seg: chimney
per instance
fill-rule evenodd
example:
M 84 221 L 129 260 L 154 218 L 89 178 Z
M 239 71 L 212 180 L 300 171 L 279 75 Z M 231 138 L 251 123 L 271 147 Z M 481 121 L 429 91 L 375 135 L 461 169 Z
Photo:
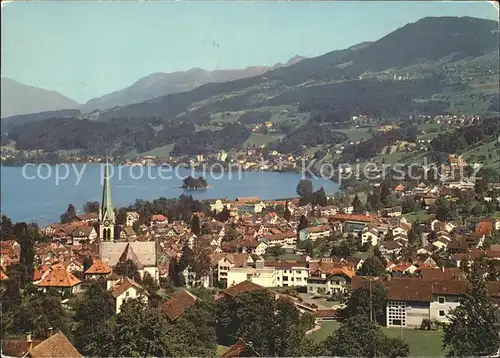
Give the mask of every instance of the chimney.
M 48 330 L 48 335 L 49 337 L 52 336 L 53 332 L 53 327 L 49 327 Z
M 445 268 L 443 265 L 441 268 L 442 273 L 443 272 L 445 272 Z
M 32 348 L 32 334 L 31 332 L 27 332 L 26 334 L 26 338 L 28 345 L 28 350 L 30 351 Z

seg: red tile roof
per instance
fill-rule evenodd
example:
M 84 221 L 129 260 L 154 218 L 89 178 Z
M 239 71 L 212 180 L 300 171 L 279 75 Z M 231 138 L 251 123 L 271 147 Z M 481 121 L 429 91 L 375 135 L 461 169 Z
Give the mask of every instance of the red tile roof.
M 475 232 L 481 234 L 488 235 L 492 232 L 493 228 L 493 221 L 489 220 L 482 220 L 484 221 L 480 221 L 476 228 Z
M 93 260 L 93 264 L 85 272 L 85 274 L 110 274 L 112 270 L 109 266 L 105 264 L 102 260 L 96 259 L 97 260 Z
M 363 215 L 353 215 L 338 213 L 332 216 L 331 215 L 331 219 L 341 221 L 349 221 L 364 222 L 368 223 L 373 221 L 375 219 L 373 216 Z
M 162 309 L 166 316 L 172 321 L 183 315 L 188 308 L 193 307 L 196 303 L 197 297 L 185 290 L 181 290 L 174 293 L 162 304 Z
M 66 269 L 63 264 L 56 264 L 51 266 L 47 275 L 36 285 L 39 287 L 53 287 L 57 288 L 64 287 L 73 287 L 81 283 L 79 279 L 69 272 Z
M 221 357 L 228 358 L 244 356 L 259 356 L 251 347 L 250 345 L 240 338 L 234 345 L 230 347 L 228 351 L 221 355 Z
M 220 292 L 224 295 L 232 297 L 235 297 L 247 292 L 266 290 L 266 288 L 264 287 L 247 280 L 240 283 L 232 286 Z

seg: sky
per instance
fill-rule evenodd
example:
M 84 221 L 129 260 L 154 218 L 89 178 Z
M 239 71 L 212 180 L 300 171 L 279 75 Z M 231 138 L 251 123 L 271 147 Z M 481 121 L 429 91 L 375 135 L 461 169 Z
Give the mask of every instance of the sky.
M 75 1 L 59 2 L 36 1 L 32 2 L 2 4 L 1 39 L 2 66 L 0 74 L 25 84 L 57 91 L 81 103 L 98 96 L 127 87 L 142 77 L 155 72 L 173 72 L 198 67 L 210 70 L 244 68 L 248 66 L 264 66 L 286 61 L 295 55 L 314 57 L 334 50 L 343 49 L 364 41 L 374 41 L 402 26 L 428 16 L 468 16 L 498 20 L 498 11 L 488 2 L 437 2 L 433 1 L 411 2 L 402 1 L 382 2 L 377 1 L 315 2 L 162 2 L 158 1 L 140 2 L 85 2 Z

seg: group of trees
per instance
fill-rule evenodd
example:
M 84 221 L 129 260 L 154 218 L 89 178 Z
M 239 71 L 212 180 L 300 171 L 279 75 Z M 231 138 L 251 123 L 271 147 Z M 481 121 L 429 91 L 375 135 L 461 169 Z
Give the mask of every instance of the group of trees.
M 431 148 L 436 151 L 448 153 L 458 153 L 484 139 L 490 138 L 494 140 L 500 131 L 500 122 L 497 116 L 494 118 L 487 118 L 483 119 L 471 126 L 467 127 L 463 127 L 455 131 L 443 133 L 439 135 L 431 141 Z
M 295 129 L 282 140 L 280 142 L 273 145 L 271 147 L 283 153 L 297 153 L 301 152 L 303 147 L 312 147 L 320 145 L 334 145 L 338 143 L 341 143 L 347 140 L 347 135 L 344 133 L 336 131 L 328 124 L 323 124 L 314 122 L 310 122 Z
M 304 205 L 309 204 L 321 206 L 328 206 L 328 200 L 324 188 L 322 187 L 316 191 L 313 190 L 313 186 L 311 181 L 306 179 L 302 179 L 304 180 L 300 180 L 297 186 L 296 191 L 300 198 L 299 203 L 300 205 Z
M 216 152 L 220 150 L 228 150 L 240 148 L 242 144 L 246 141 L 251 134 L 251 130 L 243 125 L 237 123 L 235 124 L 230 124 L 220 130 L 204 130 L 187 135 L 177 140 L 171 154 L 176 155 L 194 155 L 202 153 L 209 153 Z
M 153 215 L 162 214 L 172 221 L 181 220 L 190 223 L 194 212 L 208 212 L 207 207 L 198 200 L 194 200 L 191 195 L 182 195 L 177 198 L 169 199 L 162 197 L 149 201 L 139 199 L 138 198 L 134 204 L 124 208 L 120 208 L 118 212 L 117 219 L 117 224 L 124 224 L 125 222 L 127 211 L 135 211 L 140 215 L 139 222 L 141 224 L 149 224 Z

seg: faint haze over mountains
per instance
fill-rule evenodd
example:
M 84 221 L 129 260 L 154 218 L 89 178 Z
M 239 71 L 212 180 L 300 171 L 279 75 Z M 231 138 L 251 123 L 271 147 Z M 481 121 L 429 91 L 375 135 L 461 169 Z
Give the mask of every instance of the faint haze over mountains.
M 1 118 L 23 114 L 34 113 L 64 109 L 74 109 L 80 106 L 77 102 L 55 91 L 51 91 L 30 86 L 25 85 L 8 78 L 1 78 Z
M 272 66 L 297 54 L 311 58 L 336 50 L 345 49 L 365 41 L 375 41 L 397 28 L 429 16 L 468 16 L 480 18 L 498 19 L 498 12 L 487 2 L 351 2 L 180 2 L 39 2 L 12 2 L 2 8 L 2 75 L 27 85 L 54 90 L 80 103 L 126 88 L 140 79 L 153 73 L 165 73 L 184 72 L 193 68 L 202 68 L 211 72 L 220 69 L 244 69 L 250 66 Z
M 164 95 L 188 91 L 207 83 L 217 83 L 233 81 L 239 79 L 260 75 L 270 70 L 292 65 L 301 61 L 304 57 L 296 55 L 286 62 L 285 64 L 279 63 L 271 67 L 261 66 L 252 66 L 239 70 L 221 70 L 209 71 L 199 68 L 194 68 L 187 71 L 183 71 L 171 73 L 154 73 L 140 79 L 129 87 L 97 98 L 92 99 L 86 103 L 81 108 L 82 112 L 90 112 L 96 109 L 105 109 L 123 105 L 138 103 Z

